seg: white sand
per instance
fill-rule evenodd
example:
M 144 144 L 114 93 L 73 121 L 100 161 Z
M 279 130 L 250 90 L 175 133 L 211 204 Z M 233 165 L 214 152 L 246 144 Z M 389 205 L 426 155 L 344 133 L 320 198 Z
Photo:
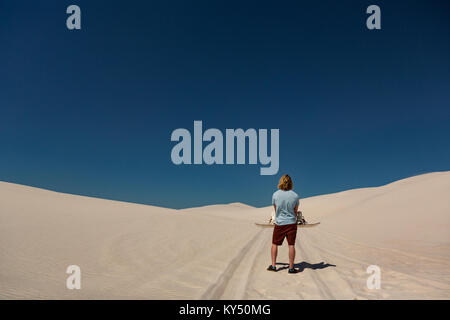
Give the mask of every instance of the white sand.
M 301 203 L 301 209 L 309 222 L 321 221 L 321 226 L 309 229 L 299 229 L 296 262 L 303 272 L 290 276 L 285 269 L 274 274 L 265 270 L 270 262 L 271 229 L 257 228 L 253 222 L 263 222 L 271 215 L 271 207 L 258 209 L 238 203 L 177 210 L 58 193 L 4 182 L 0 182 L 0 299 L 36 298 L 41 299 L 194 299 L 200 298 L 263 299 L 411 299 L 450 299 L 450 171 L 417 176 L 377 188 L 360 189 L 305 199 Z M 66 268 L 71 264 L 82 267 L 81 290 L 67 290 L 66 285 Z M 381 269 L 381 290 L 369 290 L 366 286 L 368 265 L 378 265 Z M 279 262 L 288 263 L 286 245 L 280 248 Z

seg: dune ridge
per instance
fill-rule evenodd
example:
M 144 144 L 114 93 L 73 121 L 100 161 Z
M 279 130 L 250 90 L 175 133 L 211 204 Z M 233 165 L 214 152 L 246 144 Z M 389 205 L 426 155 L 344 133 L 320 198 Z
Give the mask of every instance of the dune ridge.
M 253 223 L 266 221 L 270 215 L 272 207 L 256 208 L 240 203 L 199 207 L 179 210 L 66 194 L 4 182 L 0 182 L 0 299 L 318 299 L 450 299 L 450 172 L 436 172 L 400 180 L 380 187 L 362 188 L 308 198 L 301 200 L 301 209 L 309 222 L 321 221 L 320 227 L 298 230 L 296 266 L 303 272 L 296 275 L 287 275 L 287 248 L 283 245 L 279 251 L 280 272 L 270 273 L 265 270 L 270 261 L 271 230 L 256 227 Z M 66 268 L 70 265 L 79 265 L 82 273 L 82 289 L 69 291 L 66 286 Z M 381 290 L 367 289 L 366 281 L 369 274 L 365 271 L 372 264 L 381 268 Z

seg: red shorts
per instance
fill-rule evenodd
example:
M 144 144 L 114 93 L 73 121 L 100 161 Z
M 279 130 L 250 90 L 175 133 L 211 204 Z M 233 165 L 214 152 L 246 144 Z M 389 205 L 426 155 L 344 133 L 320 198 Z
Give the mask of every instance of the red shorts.
M 276 245 L 282 245 L 284 238 L 287 238 L 288 245 L 295 245 L 296 236 L 297 232 L 297 224 L 291 224 L 287 225 L 275 225 L 273 233 L 273 236 L 272 243 Z

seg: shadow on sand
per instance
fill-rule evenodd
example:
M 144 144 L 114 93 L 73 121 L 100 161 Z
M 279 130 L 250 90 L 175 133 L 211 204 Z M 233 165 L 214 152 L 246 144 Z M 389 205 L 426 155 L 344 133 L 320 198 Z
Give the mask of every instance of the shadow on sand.
M 330 267 L 336 267 L 336 265 L 326 263 L 322 262 L 314 264 L 312 264 L 305 262 L 300 262 L 302 263 L 298 263 L 294 264 L 294 268 L 298 269 L 300 273 L 306 269 L 311 269 L 315 270 L 318 269 L 322 269 Z M 284 270 L 289 268 L 289 264 L 287 263 L 277 263 L 277 265 L 281 265 L 283 267 L 279 267 L 277 271 L 279 271 Z

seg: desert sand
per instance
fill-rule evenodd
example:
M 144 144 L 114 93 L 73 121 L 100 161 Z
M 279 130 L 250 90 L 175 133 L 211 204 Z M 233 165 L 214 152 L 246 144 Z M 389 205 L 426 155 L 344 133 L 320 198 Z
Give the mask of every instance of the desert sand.
M 296 265 L 302 272 L 292 275 L 287 273 L 286 265 L 288 261 L 286 244 L 279 249 L 280 271 L 276 273 L 265 271 L 270 262 L 271 229 L 256 227 L 254 222 L 265 222 L 271 214 L 272 207 L 258 208 L 236 203 L 178 210 L 65 194 L 0 181 L 0 299 L 450 299 L 450 172 L 438 172 L 412 177 L 379 187 L 359 189 L 302 199 L 300 208 L 309 222 L 321 221 L 319 227 L 298 229 Z M 81 290 L 66 289 L 66 267 L 77 264 L 81 269 Z M 381 289 L 367 289 L 366 281 L 369 276 L 366 270 L 369 265 L 378 265 L 381 271 Z

